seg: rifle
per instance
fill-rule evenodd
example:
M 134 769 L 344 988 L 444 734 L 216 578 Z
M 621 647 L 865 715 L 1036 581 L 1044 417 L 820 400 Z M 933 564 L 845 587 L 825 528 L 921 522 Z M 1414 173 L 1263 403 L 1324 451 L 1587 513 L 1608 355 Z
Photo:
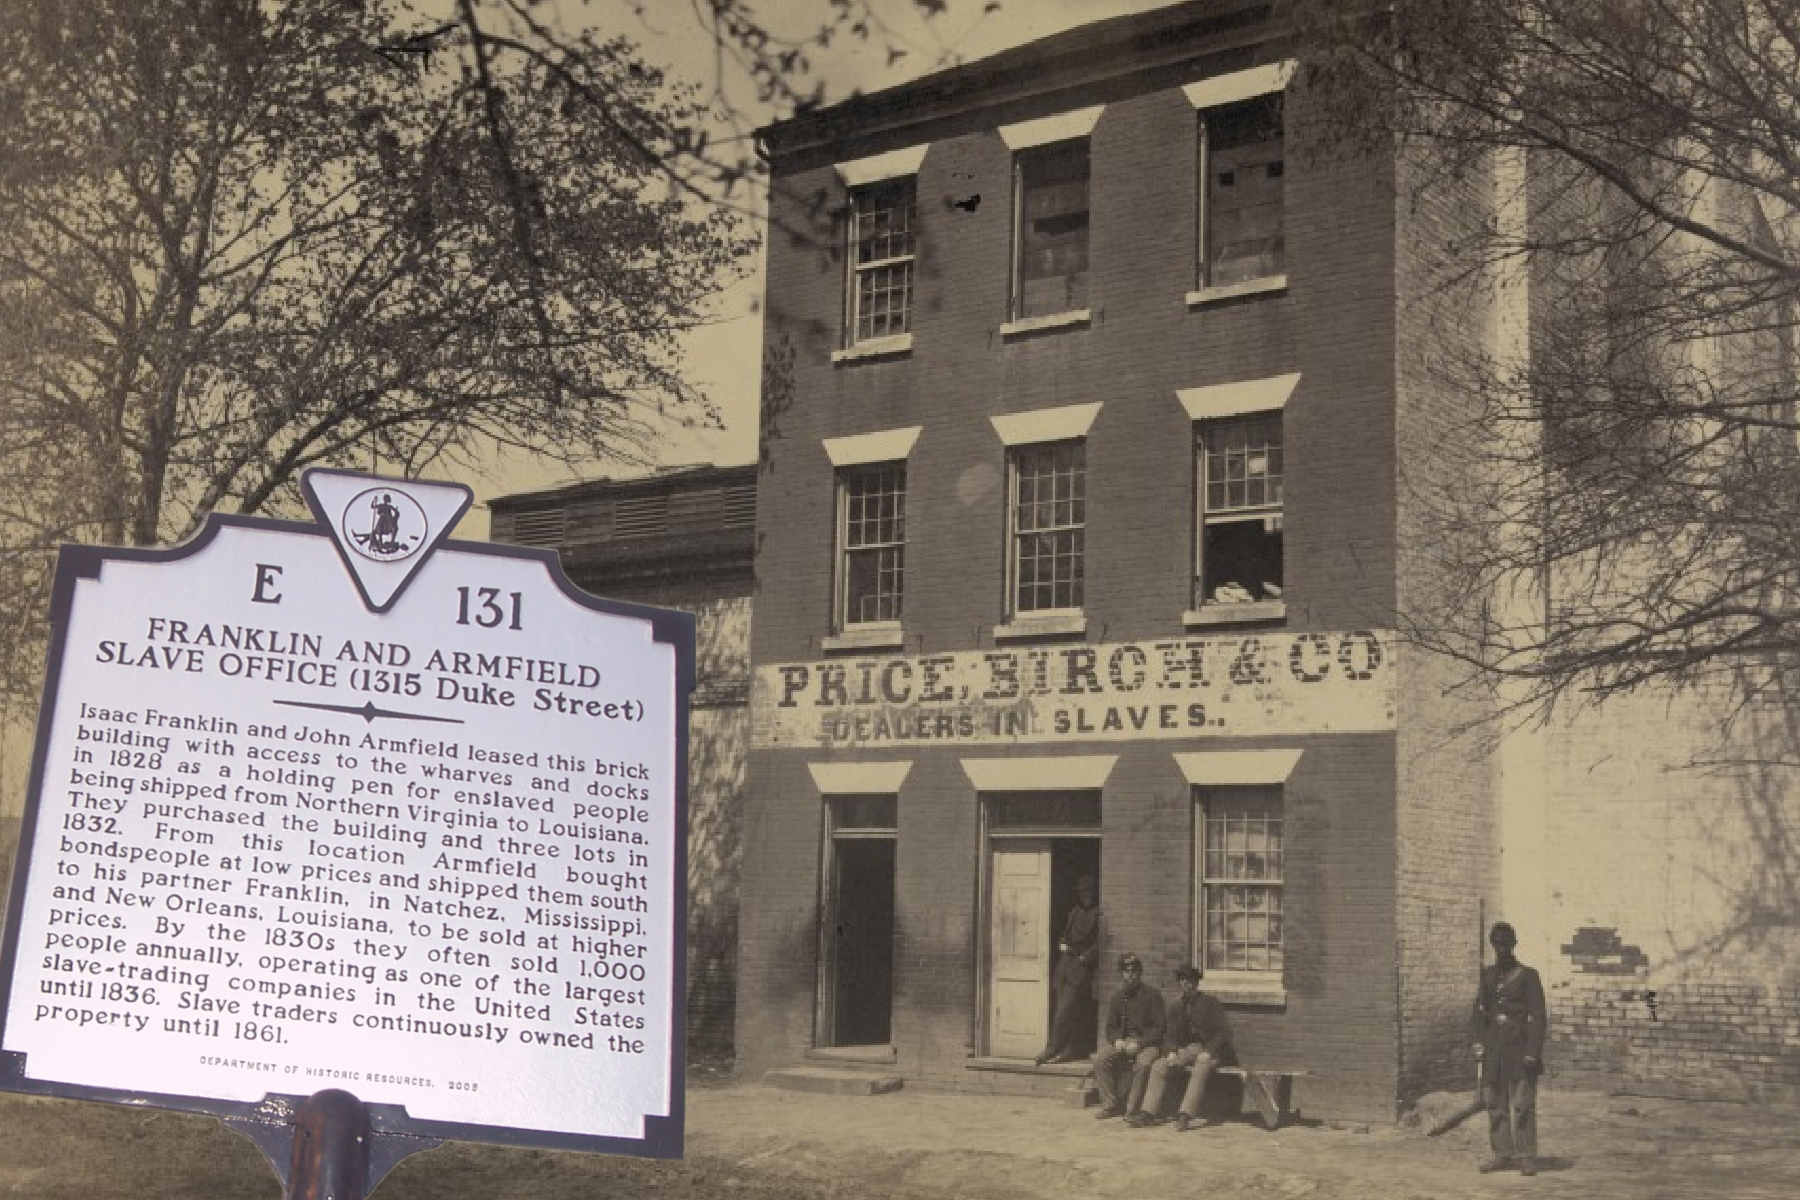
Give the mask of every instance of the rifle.
M 1455 1128 L 1476 1113 L 1484 1110 L 1485 1057 L 1477 1058 L 1477 1076 L 1475 1094 L 1472 1101 L 1437 1122 L 1428 1132 L 1427 1136 L 1439 1136 Z M 1478 902 L 1478 1003 L 1480 998 L 1481 973 L 1484 968 L 1486 939 L 1485 898 Z

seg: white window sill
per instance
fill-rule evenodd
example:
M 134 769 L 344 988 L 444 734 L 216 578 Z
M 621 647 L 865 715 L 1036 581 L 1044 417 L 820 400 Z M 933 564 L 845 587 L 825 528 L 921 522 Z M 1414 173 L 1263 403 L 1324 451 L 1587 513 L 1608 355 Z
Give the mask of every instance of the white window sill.
M 998 329 L 1002 338 L 1055 329 L 1090 325 L 1092 318 L 1092 310 L 1087 308 L 1058 313 L 1017 319 L 1003 323 Z
M 833 363 L 843 363 L 910 353 L 914 336 L 909 332 L 902 334 L 864 340 L 834 352 L 831 357 Z
M 1282 274 L 1200 289 L 1186 293 L 1186 304 L 1192 308 L 1232 299 L 1263 294 L 1285 292 L 1289 286 L 1286 274 Z
M 996 641 L 1025 639 L 1049 636 L 1083 635 L 1087 629 L 1087 621 L 1084 612 L 1068 612 L 1051 614 L 1021 616 L 994 628 L 993 635 Z
M 864 649 L 896 649 L 904 646 L 905 636 L 902 624 L 898 622 L 882 622 L 855 626 L 847 628 L 837 635 L 829 635 L 821 639 L 821 650 L 828 651 Z
M 1279 973 L 1246 973 L 1211 971 L 1204 974 L 1200 982 L 1200 989 L 1229 1005 L 1279 1007 L 1286 1005 L 1287 999 L 1284 985 Z
M 1286 607 L 1284 600 L 1266 600 L 1243 603 L 1222 603 L 1205 605 L 1198 609 L 1183 612 L 1183 626 L 1192 627 L 1259 622 L 1285 621 Z

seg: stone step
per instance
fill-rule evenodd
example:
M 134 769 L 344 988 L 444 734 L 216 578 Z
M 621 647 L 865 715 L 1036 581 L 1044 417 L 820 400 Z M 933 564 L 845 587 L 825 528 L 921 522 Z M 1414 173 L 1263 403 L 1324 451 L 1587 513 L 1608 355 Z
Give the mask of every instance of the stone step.
M 901 1090 L 903 1078 L 893 1073 L 829 1066 L 795 1066 L 768 1071 L 763 1081 L 770 1086 L 787 1090 L 845 1095 L 877 1095 Z

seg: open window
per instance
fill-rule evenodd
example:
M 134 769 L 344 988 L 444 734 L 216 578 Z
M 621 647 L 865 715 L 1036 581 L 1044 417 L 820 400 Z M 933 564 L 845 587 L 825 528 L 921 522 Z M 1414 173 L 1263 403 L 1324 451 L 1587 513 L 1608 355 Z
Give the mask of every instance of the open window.
M 1283 594 L 1283 459 L 1281 411 L 1274 411 L 1209 420 L 1197 424 L 1195 438 L 1196 484 L 1196 546 L 1193 601 L 1195 608 L 1281 602 Z

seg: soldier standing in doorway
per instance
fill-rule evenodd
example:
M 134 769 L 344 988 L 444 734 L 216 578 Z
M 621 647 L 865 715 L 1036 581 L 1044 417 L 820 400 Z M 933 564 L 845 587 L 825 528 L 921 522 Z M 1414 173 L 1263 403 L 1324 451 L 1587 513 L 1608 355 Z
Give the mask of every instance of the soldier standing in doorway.
M 1537 1173 L 1536 1096 L 1546 1032 L 1546 1004 L 1538 972 L 1515 959 L 1517 936 L 1511 924 L 1500 922 L 1493 925 L 1488 939 L 1496 954 L 1496 963 L 1483 969 L 1473 1017 L 1474 1050 L 1483 1067 L 1483 1100 L 1488 1111 L 1493 1157 L 1479 1165 L 1483 1173 L 1506 1169 L 1514 1164 L 1525 1177 Z
M 1067 914 L 1052 982 L 1052 1013 L 1050 1031 L 1044 1048 L 1035 1061 L 1038 1065 L 1086 1060 L 1094 1049 L 1092 1025 L 1095 1012 L 1095 971 L 1098 964 L 1101 916 L 1097 904 L 1097 886 L 1093 875 L 1082 875 L 1075 884 L 1076 904 Z

